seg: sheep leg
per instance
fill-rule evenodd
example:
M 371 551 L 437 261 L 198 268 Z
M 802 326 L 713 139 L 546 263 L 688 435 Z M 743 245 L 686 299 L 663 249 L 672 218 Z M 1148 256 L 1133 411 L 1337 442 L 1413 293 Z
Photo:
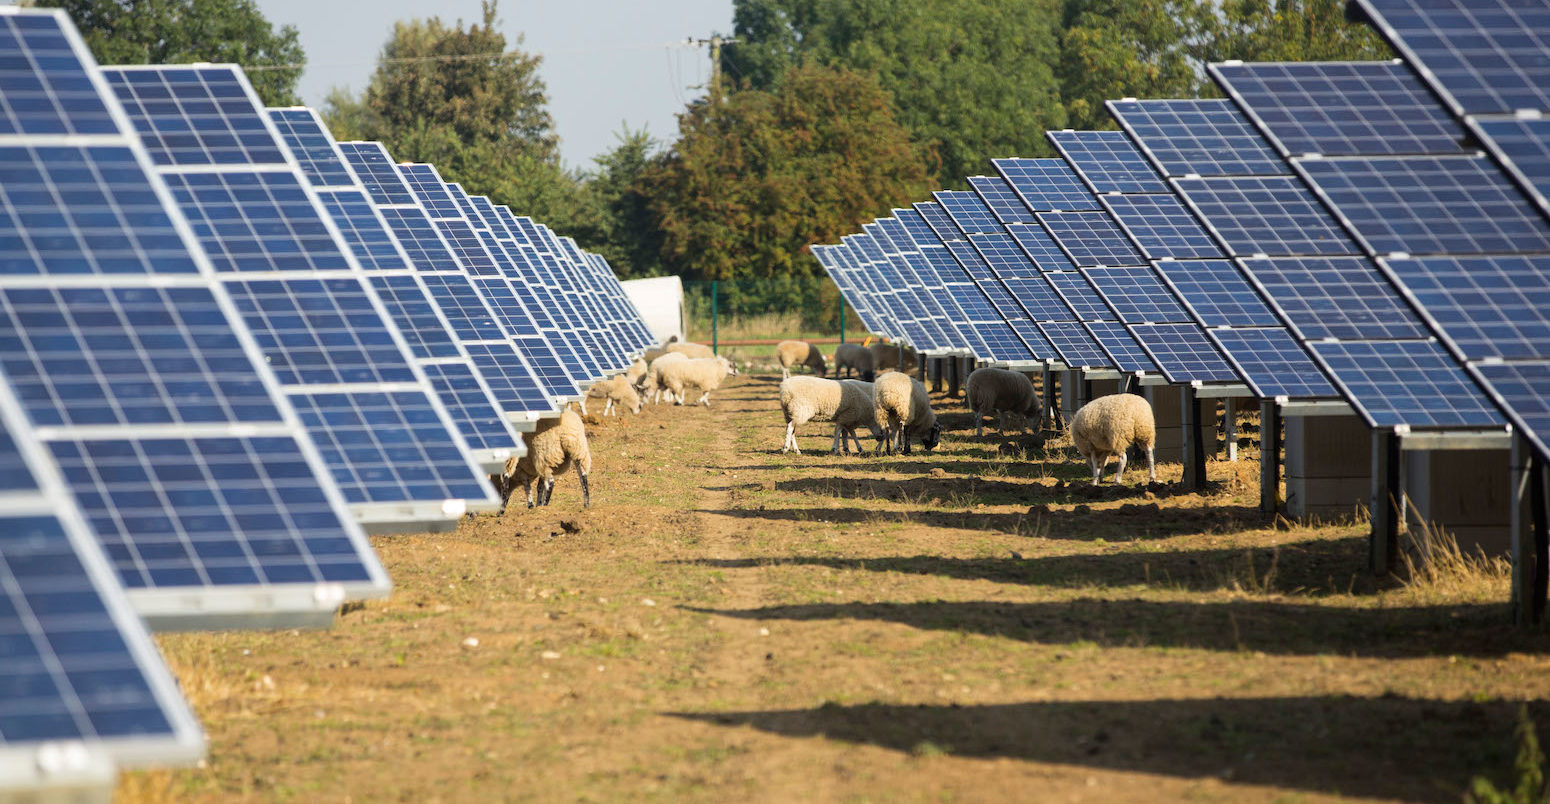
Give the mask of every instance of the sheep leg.
M 782 368 L 782 376 L 783 380 L 788 379 L 790 375 L 788 367 L 784 366 Z
M 998 426 L 1001 433 L 1004 436 L 1007 430 L 1006 423 L 1006 411 L 998 411 Z
M 786 429 L 785 439 L 782 448 L 782 453 L 784 454 L 796 448 L 794 433 L 795 425 L 793 421 L 788 421 Z M 799 455 L 801 450 L 797 449 Z
M 533 487 L 533 479 L 530 478 L 525 481 L 525 494 L 528 508 L 531 509 L 535 506 L 535 499 Z
M 900 440 L 901 444 L 900 449 L 903 455 L 911 455 L 911 440 L 907 428 L 901 425 L 899 430 L 900 434 Z
M 1128 449 L 1121 450 L 1118 456 L 1118 468 L 1114 479 L 1116 485 L 1123 485 L 1123 476 L 1128 460 Z
M 577 468 L 577 472 L 581 489 L 583 496 L 583 502 L 584 508 L 590 508 L 590 496 L 588 475 L 581 467 L 578 462 Z
M 986 414 L 978 410 L 974 410 L 975 430 L 975 437 L 978 438 L 982 436 L 982 432 L 983 418 Z
M 540 506 L 546 506 L 550 505 L 552 498 L 552 493 L 556 480 L 552 477 L 540 479 Z
M 844 431 L 842 425 L 835 424 L 833 437 L 831 441 L 831 455 L 841 455 L 841 443 L 844 438 Z
M 1108 462 L 1106 457 L 1100 462 L 1098 454 L 1089 455 L 1089 463 L 1092 470 L 1093 478 L 1092 484 L 1095 486 L 1101 485 L 1101 475 L 1103 466 Z
M 1148 482 L 1156 482 L 1156 478 L 1153 447 L 1149 445 L 1146 449 L 1146 453 L 1148 468 Z
M 701 396 L 697 403 L 698 404 L 702 404 L 709 408 L 709 391 L 704 391 Z

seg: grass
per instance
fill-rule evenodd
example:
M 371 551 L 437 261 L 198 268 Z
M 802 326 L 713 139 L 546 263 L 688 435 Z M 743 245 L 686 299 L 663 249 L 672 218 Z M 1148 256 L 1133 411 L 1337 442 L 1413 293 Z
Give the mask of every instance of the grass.
M 1213 459 L 1205 493 L 1181 490 L 1177 463 L 1159 464 L 1159 483 L 1092 489 L 1066 438 L 993 433 L 974 440 L 968 414 L 953 400 L 936 400 L 946 433 L 938 451 L 901 456 L 782 455 L 775 374 L 733 377 L 706 408 L 649 406 L 641 416 L 589 420 L 594 460 L 593 509 L 582 512 L 572 477 L 560 481 L 553 508 L 471 518 L 455 533 L 374 539 L 397 584 L 392 598 L 353 607 L 330 631 L 161 635 L 158 639 L 212 738 L 204 767 L 126 775 L 120 801 L 796 801 L 1169 800 L 1212 801 L 1459 800 L 1474 777 L 1511 778 L 1519 708 L 1544 723 L 1550 679 L 1547 638 L 1509 627 L 1500 565 L 1463 553 L 1441 533 L 1412 533 L 1411 568 L 1398 580 L 1366 573 L 1366 522 L 1295 523 L 1259 515 L 1255 449 L 1236 462 Z M 805 448 L 827 449 L 824 426 L 799 434 Z

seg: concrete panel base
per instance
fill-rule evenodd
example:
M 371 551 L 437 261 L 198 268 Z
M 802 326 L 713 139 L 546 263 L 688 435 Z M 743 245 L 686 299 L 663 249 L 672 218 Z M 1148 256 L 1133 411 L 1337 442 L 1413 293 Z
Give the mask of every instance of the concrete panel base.
M 1155 459 L 1158 463 L 1183 463 L 1183 414 L 1180 387 L 1170 386 L 1146 386 L 1144 396 L 1152 406 L 1157 429 L 1157 439 L 1154 451 Z M 1207 445 L 1214 445 L 1219 434 L 1216 399 L 1198 400 L 1203 426 L 1203 437 Z
M 1350 520 L 1370 502 L 1371 438 L 1368 428 L 1358 416 L 1346 416 L 1288 417 L 1284 420 L 1284 468 L 1286 493 L 1285 504 L 1289 517 L 1333 521 Z
M 1508 555 L 1510 547 L 1511 525 L 1511 493 L 1509 452 L 1505 450 L 1439 450 L 1404 452 L 1404 483 L 1409 503 L 1406 513 L 1406 524 L 1413 535 L 1421 522 L 1437 524 L 1456 538 L 1461 548 L 1470 553 L 1477 547 L 1490 556 Z

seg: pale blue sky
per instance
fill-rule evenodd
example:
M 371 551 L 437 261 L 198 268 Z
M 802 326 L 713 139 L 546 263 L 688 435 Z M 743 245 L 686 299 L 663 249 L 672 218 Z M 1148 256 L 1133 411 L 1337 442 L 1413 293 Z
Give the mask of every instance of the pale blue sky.
M 611 148 L 623 123 L 636 130 L 644 126 L 658 140 L 671 141 L 676 136 L 676 115 L 688 100 L 704 92 L 689 87 L 708 82 L 709 60 L 706 47 L 681 47 L 683 38 L 731 33 L 732 0 L 504 0 L 497 9 L 509 43 L 524 35 L 523 49 L 544 55 L 542 70 L 565 162 L 571 167 L 590 167 L 592 157 Z M 332 86 L 364 88 L 395 20 L 431 16 L 470 22 L 480 19 L 480 0 L 442 0 L 433 4 L 411 0 L 257 0 L 257 5 L 272 23 L 296 25 L 310 64 L 299 82 L 299 93 L 306 104 L 317 106 Z

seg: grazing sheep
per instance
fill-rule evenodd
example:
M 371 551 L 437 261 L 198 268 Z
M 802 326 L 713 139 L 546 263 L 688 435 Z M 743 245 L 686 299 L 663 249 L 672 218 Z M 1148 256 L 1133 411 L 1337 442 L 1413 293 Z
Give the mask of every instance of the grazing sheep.
M 843 343 L 836 347 L 834 358 L 836 373 L 838 379 L 843 368 L 850 377 L 852 372 L 861 379 L 869 382 L 875 380 L 875 375 L 873 355 L 869 349 L 858 344 L 850 343 Z
M 651 361 L 648 371 L 642 381 L 643 393 L 654 403 L 660 401 L 665 388 L 661 382 L 661 367 L 665 364 L 678 361 L 689 360 L 687 356 L 680 353 L 669 353 L 662 355 Z
M 1040 409 L 1040 398 L 1030 379 L 1024 373 L 998 368 L 985 367 L 976 370 L 969 375 L 966 387 L 966 404 L 974 414 L 976 438 L 982 435 L 982 418 L 996 414 L 1001 432 L 1006 433 L 1005 413 L 1010 412 L 1023 415 L 1025 429 L 1029 418 L 1038 414 Z
M 794 340 L 785 340 L 776 345 L 776 354 L 782 368 L 783 378 L 789 378 L 791 366 L 805 365 L 817 376 L 821 377 L 826 374 L 827 364 L 820 350 L 816 347 L 804 341 Z
M 622 409 L 626 408 L 638 414 L 641 407 L 641 397 L 626 375 L 618 375 L 593 384 L 588 390 L 587 397 L 608 400 L 602 415 L 610 415 L 616 406 Z M 582 412 L 586 413 L 584 399 Z
M 878 430 L 875 418 L 873 384 L 857 380 L 839 381 L 799 375 L 784 380 L 780 386 L 780 402 L 787 426 L 782 452 L 794 451 L 801 454 L 794 434 L 797 428 L 813 420 L 835 422 L 835 431 L 831 452 L 849 454 L 849 442 L 854 439 L 858 454 L 864 451 L 860 440 L 854 432 L 857 427 L 866 426 L 877 436 Z
M 1156 480 L 1154 453 L 1156 430 L 1152 408 L 1146 400 L 1134 394 L 1120 393 L 1101 397 L 1086 404 L 1072 416 L 1070 428 L 1076 448 L 1090 463 L 1093 473 L 1093 485 L 1100 485 L 1102 471 L 1111 456 L 1119 459 L 1114 482 L 1121 483 L 1127 460 L 1126 450 L 1133 445 L 1142 446 L 1146 452 L 1148 467 L 1148 483 Z
M 659 372 L 658 383 L 665 388 L 678 406 L 685 402 L 684 388 L 694 387 L 702 392 L 696 403 L 709 406 L 709 393 L 717 388 L 724 377 L 737 375 L 737 369 L 724 357 L 672 361 L 662 364 Z
M 629 384 L 635 387 L 639 390 L 642 386 L 642 382 L 649 369 L 648 362 L 642 358 L 637 358 L 627 370 L 624 376 L 626 377 Z
M 892 453 L 896 447 L 904 454 L 910 454 L 910 437 L 919 437 L 924 448 L 929 451 L 939 443 L 941 427 L 931 407 L 928 393 L 920 381 L 898 372 L 885 372 L 879 375 L 875 383 L 875 418 L 882 431 L 883 440 L 876 450 Z
M 710 346 L 686 341 L 669 343 L 666 347 L 667 353 L 681 353 L 692 359 L 698 359 L 711 358 L 715 356 Z
M 562 474 L 574 464 L 579 480 L 585 507 L 590 507 L 589 475 L 591 468 L 590 452 L 582 419 L 575 411 L 568 408 L 559 417 L 539 420 L 535 432 L 521 434 L 528 451 L 526 456 L 508 459 L 503 476 L 497 487 L 501 495 L 503 512 L 513 491 L 519 483 L 525 487 L 528 508 L 534 507 L 535 499 L 532 482 L 539 480 L 536 505 L 549 505 L 556 475 Z
M 880 373 L 889 370 L 896 370 L 908 375 L 913 373 L 919 364 L 919 356 L 915 349 L 907 346 L 878 342 L 872 344 L 868 347 L 873 358 L 873 367 L 875 371 Z M 900 356 L 901 348 L 903 353 L 903 360 L 901 365 Z

